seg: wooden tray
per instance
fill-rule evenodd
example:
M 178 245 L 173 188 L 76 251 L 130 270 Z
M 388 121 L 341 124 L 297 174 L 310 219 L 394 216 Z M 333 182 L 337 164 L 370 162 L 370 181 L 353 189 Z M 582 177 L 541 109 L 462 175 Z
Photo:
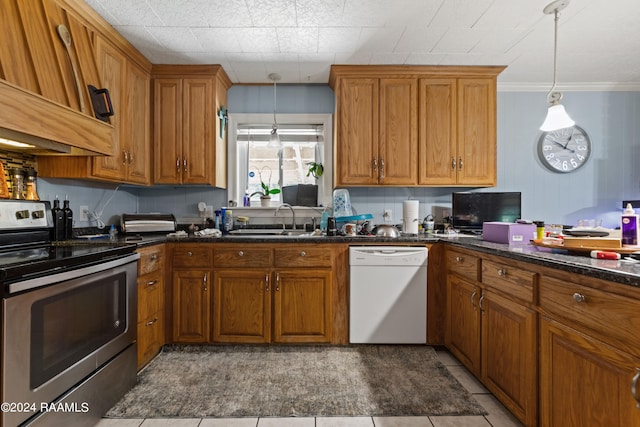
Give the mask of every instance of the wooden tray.
M 624 247 L 617 248 L 597 247 L 568 247 L 556 245 L 545 244 L 540 240 L 531 240 L 530 242 L 532 245 L 546 248 L 566 250 L 571 252 L 588 253 L 594 250 L 609 252 L 613 252 L 623 254 L 628 254 L 636 252 L 640 252 L 640 246 L 634 248 Z

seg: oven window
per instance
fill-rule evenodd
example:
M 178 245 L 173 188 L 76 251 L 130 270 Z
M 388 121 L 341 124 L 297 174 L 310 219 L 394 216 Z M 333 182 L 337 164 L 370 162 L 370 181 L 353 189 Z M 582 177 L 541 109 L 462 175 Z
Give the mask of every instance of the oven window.
M 31 356 L 30 383 L 32 389 L 36 388 L 111 340 L 124 332 L 126 328 L 126 274 L 123 272 L 101 280 L 95 280 L 66 292 L 35 302 L 32 306 Z

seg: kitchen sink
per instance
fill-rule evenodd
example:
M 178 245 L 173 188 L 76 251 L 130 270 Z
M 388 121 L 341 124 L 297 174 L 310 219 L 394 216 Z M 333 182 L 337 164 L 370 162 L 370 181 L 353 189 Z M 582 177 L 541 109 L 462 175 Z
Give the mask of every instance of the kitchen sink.
M 304 230 L 292 229 L 237 229 L 229 232 L 228 236 L 255 237 L 272 237 L 285 236 L 304 237 L 309 236 L 312 234 Z

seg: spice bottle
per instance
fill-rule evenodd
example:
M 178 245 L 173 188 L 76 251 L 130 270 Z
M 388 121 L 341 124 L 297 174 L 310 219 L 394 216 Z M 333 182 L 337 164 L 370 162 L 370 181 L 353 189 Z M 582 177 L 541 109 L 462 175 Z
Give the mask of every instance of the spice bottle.
M 37 193 L 37 172 L 31 168 L 26 171 L 26 194 L 25 196 L 26 200 L 39 200 L 39 197 Z
M 12 181 L 12 185 L 11 198 L 13 199 L 24 200 L 24 169 L 18 168 L 12 168 L 10 171 Z

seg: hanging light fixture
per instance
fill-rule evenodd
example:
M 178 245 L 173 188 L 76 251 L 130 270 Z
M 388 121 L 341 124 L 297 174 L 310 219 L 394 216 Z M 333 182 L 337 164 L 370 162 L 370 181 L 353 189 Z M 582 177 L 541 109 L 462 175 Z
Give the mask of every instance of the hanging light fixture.
M 282 146 L 280 138 L 278 134 L 278 129 L 276 117 L 276 82 L 280 80 L 281 76 L 276 73 L 272 73 L 268 75 L 268 78 L 274 82 L 274 114 L 274 118 L 272 126 L 272 129 L 269 140 L 268 147 L 276 148 L 280 148 Z
M 540 128 L 543 131 L 552 131 L 573 126 L 575 123 L 567 113 L 564 107 L 560 102 L 563 96 L 561 92 L 555 90 L 557 82 L 557 40 L 559 11 L 563 9 L 569 4 L 569 0 L 556 0 L 546 6 L 542 11 L 546 14 L 554 14 L 554 65 L 553 84 L 547 95 L 547 99 L 550 104 L 545 120 Z

